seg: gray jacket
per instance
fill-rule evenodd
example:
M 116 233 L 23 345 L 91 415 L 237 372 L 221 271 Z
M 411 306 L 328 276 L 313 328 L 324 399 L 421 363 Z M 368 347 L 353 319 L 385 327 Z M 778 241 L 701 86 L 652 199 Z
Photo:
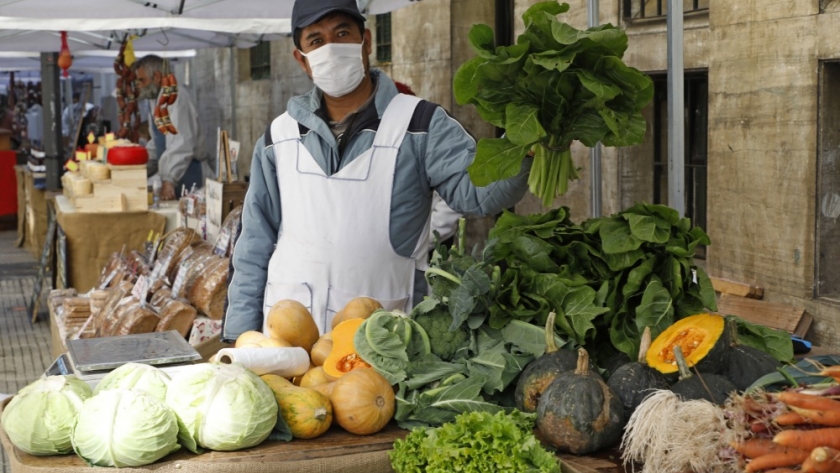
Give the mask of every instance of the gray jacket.
M 433 191 L 437 191 L 443 199 L 453 210 L 466 215 L 482 216 L 495 214 L 516 204 L 525 193 L 532 159 L 525 157 L 520 173 L 516 177 L 480 188 L 472 184 L 466 170 L 475 155 L 476 140 L 439 105 L 424 101 L 418 105 L 412 118 L 408 133 L 398 152 L 391 202 L 390 240 L 395 251 L 402 256 L 410 257 L 424 231 L 431 208 Z M 276 244 L 282 220 L 274 152 L 269 129 L 256 143 L 251 168 L 250 185 L 245 199 L 240 232 L 231 261 L 227 308 L 223 323 L 222 340 L 231 342 L 247 330 L 261 330 L 263 323 L 263 298 L 268 265 Z M 322 106 L 322 93 L 316 88 L 306 95 L 293 97 L 288 104 L 288 112 L 299 124 L 302 143 L 328 175 L 334 174 L 371 147 L 382 116 L 391 100 L 398 92 L 393 81 L 380 71 L 372 70 L 372 74 L 378 85 L 375 100 L 350 123 L 346 132 L 337 139 L 330 130 Z M 426 288 L 422 272 L 418 271 L 415 277 L 415 302 L 422 301 Z

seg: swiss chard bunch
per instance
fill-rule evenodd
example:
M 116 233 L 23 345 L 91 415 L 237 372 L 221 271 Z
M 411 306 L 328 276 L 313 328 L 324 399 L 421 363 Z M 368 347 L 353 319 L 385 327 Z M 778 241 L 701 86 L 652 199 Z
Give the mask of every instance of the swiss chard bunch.
M 568 181 L 579 177 L 571 157 L 570 146 L 575 139 L 590 147 L 601 141 L 607 146 L 625 146 L 641 143 L 647 126 L 640 111 L 653 99 L 653 81 L 643 73 L 624 64 L 621 59 L 627 47 L 627 35 L 610 24 L 579 31 L 555 17 L 568 11 L 570 5 L 552 0 L 535 4 L 523 14 L 526 31 L 519 36 L 515 45 L 504 47 L 495 45 L 495 34 L 488 25 L 474 25 L 467 38 L 478 56 L 463 64 L 454 76 L 454 95 L 459 104 L 474 104 L 483 119 L 507 131 L 503 138 L 483 139 L 478 142 L 475 160 L 468 170 L 472 181 L 479 186 L 515 176 L 520 170 L 522 159 L 531 150 L 535 157 L 529 180 L 530 189 L 548 207 L 555 197 L 568 191 Z

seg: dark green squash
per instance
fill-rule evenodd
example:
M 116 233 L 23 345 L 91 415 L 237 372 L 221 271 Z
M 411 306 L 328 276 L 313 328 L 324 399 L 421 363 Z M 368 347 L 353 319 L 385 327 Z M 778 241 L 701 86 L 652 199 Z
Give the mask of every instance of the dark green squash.
M 545 390 L 538 403 L 536 424 L 543 439 L 560 451 L 576 454 L 584 454 L 594 452 L 612 446 L 620 440 L 624 424 L 624 415 L 622 402 L 597 373 L 591 372 L 589 368 L 589 356 L 585 349 L 579 348 L 577 366 L 575 371 L 560 374 Z
M 728 332 L 725 328 L 725 320 L 721 315 L 704 313 L 689 316 L 675 322 L 654 339 L 646 357 L 649 366 L 665 374 L 670 382 L 676 382 L 680 372 L 673 357 L 673 348 L 679 345 L 689 366 L 694 368 L 703 373 L 709 373 L 720 374 L 724 368 L 730 344 Z
M 536 411 L 539 399 L 543 392 L 558 375 L 575 370 L 577 363 L 577 355 L 574 351 L 565 349 L 558 349 L 554 336 L 554 326 L 556 314 L 552 311 L 547 318 L 545 329 L 546 352 L 537 359 L 528 364 L 519 377 L 514 394 L 514 401 L 516 406 L 520 411 L 532 413 Z M 590 364 L 590 369 L 595 371 L 595 366 Z
M 744 391 L 761 377 L 776 370 L 781 364 L 775 357 L 757 348 L 741 345 L 737 333 L 737 322 L 733 319 L 728 319 L 727 323 L 731 344 L 727 362 L 722 374 L 728 378 L 739 391 Z
M 738 390 L 729 380 L 722 376 L 710 373 L 704 373 L 695 376 L 689 369 L 681 350 L 680 346 L 674 346 L 674 355 L 679 368 L 680 376 L 680 380 L 671 387 L 671 390 L 678 395 L 684 400 L 705 400 L 718 405 L 723 405 L 730 393 Z
M 623 352 L 617 352 L 617 353 L 609 357 L 605 363 L 604 361 L 603 367 L 606 371 L 608 377 L 615 373 L 622 365 L 633 362 L 630 356 Z
M 643 333 L 637 362 L 626 363 L 618 368 L 608 379 L 608 385 L 618 396 L 622 402 L 626 421 L 645 398 L 654 391 L 669 388 L 669 383 L 663 374 L 648 366 L 645 358 L 651 343 L 650 329 L 646 327 Z

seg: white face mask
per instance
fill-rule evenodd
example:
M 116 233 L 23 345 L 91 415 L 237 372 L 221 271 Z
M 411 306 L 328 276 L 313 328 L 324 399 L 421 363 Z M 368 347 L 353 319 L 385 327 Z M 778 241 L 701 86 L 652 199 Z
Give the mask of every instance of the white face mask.
M 364 78 L 364 67 L 362 53 L 363 44 L 330 43 L 306 54 L 300 53 L 308 59 L 313 81 L 324 93 L 332 97 L 341 97 L 348 94 L 357 88 Z

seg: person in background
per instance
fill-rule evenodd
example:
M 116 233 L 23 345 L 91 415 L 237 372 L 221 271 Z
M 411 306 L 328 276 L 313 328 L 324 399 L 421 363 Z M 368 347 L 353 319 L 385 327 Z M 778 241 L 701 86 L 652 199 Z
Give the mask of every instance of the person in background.
M 76 92 L 72 94 L 72 105 L 66 106 L 62 113 L 62 135 L 67 138 L 75 137 L 78 121 L 80 116 L 84 119 L 82 115 L 82 105 L 80 102 L 80 93 Z M 87 115 L 94 107 L 94 105 L 90 103 L 84 103 L 84 115 Z
M 148 101 L 149 123 L 149 133 L 151 137 L 146 146 L 151 164 L 149 168 L 151 173 L 158 175 L 162 181 L 161 192 L 161 200 L 172 200 L 180 197 L 183 189 L 189 190 L 194 186 L 203 187 L 204 177 L 213 175 L 208 156 L 202 156 L 200 151 L 203 138 L 195 103 L 188 89 L 182 85 L 178 84 L 178 97 L 174 104 L 168 106 L 170 119 L 177 130 L 177 134 L 164 134 L 155 127 L 152 113 L 161 93 L 161 82 L 164 72 L 164 59 L 155 55 L 148 55 L 132 64 L 137 76 L 138 92 L 139 99 Z
M 532 159 L 526 157 L 517 176 L 480 188 L 473 185 L 466 171 L 476 152 L 476 140 L 439 105 L 398 92 L 396 85 L 384 72 L 370 69 L 371 36 L 355 0 L 296 0 L 291 17 L 296 60 L 316 86 L 306 95 L 294 97 L 288 103 L 287 112 L 275 119 L 255 145 L 251 171 L 251 183 L 245 198 L 240 234 L 233 252 L 227 303 L 221 338 L 230 343 L 245 331 L 265 329 L 265 318 L 276 301 L 294 299 L 308 309 L 322 334 L 329 328 L 335 313 L 354 297 L 365 296 L 378 300 L 386 310 L 410 310 L 427 294 L 423 273 L 428 267 L 430 216 L 434 191 L 456 212 L 469 215 L 492 215 L 517 203 L 525 193 Z

